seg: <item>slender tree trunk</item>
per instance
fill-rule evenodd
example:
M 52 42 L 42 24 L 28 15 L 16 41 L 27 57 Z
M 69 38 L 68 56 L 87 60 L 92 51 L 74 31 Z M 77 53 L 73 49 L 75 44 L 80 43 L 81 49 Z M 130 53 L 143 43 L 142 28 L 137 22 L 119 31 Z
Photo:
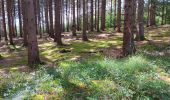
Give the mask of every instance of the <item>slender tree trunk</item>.
M 137 28 L 136 17 L 136 10 L 137 4 L 137 0 L 133 0 L 133 4 L 132 9 L 133 11 L 132 12 L 133 16 L 131 16 L 133 20 L 131 21 L 132 25 L 131 30 L 133 34 L 138 34 Z M 142 1 L 143 0 L 141 0 L 141 1 Z M 141 9 L 141 8 L 140 7 L 140 9 Z
M 144 0 L 138 0 L 138 32 L 139 36 L 137 38 L 143 41 L 145 39 L 144 34 Z
M 101 30 L 104 31 L 105 29 L 106 15 L 106 0 L 102 0 L 102 6 L 101 10 L 102 8 L 101 19 Z
M 66 24 L 66 28 L 67 32 L 69 32 L 68 23 L 69 23 L 68 20 L 68 0 L 66 0 L 66 19 L 67 17 Z
M 42 22 L 41 20 L 42 24 L 42 31 L 44 34 L 45 30 L 45 28 L 44 21 L 45 23 L 44 19 L 44 15 L 45 17 L 44 12 L 45 12 L 44 9 L 45 11 L 44 6 L 42 6 L 42 11 L 41 14 L 42 12 L 41 17 Z
M 113 8 L 113 0 L 111 0 L 111 4 L 110 15 L 110 28 L 112 28 L 112 18 L 113 14 L 112 16 Z
M 65 29 L 64 24 L 64 0 L 62 0 L 61 3 L 61 8 L 62 6 L 61 11 L 61 32 L 64 32 Z
M 95 28 L 97 31 L 97 0 L 95 0 Z
M 37 36 L 39 33 L 38 28 L 39 30 L 38 22 L 37 18 L 38 20 L 37 14 L 38 16 L 38 10 L 37 6 L 38 4 L 38 0 L 34 0 L 33 2 L 34 6 L 34 10 L 35 16 L 34 15 L 35 19 L 36 28 L 36 32 Z
M 21 0 L 18 0 L 18 11 L 19 23 L 20 36 L 21 38 L 23 35 L 23 29 L 22 31 L 23 27 L 22 29 L 22 23 L 21 10 Z
M 12 4 L 12 0 L 7 0 L 7 6 L 8 18 L 8 22 L 9 32 L 9 36 L 10 44 L 13 45 L 14 45 L 13 40 L 13 31 L 12 27 L 13 29 L 12 22 L 12 7 L 13 9 Z
M 15 15 L 14 17 L 15 13 L 15 9 L 14 2 L 16 1 L 12 0 L 11 3 L 11 23 L 12 27 L 11 25 L 12 29 L 11 27 L 12 31 L 12 36 L 15 37 L 16 37 L 15 24 L 14 19 L 15 21 Z
M 87 8 L 86 10 L 87 6 L 87 0 L 83 0 L 83 29 L 82 40 L 84 41 L 88 41 L 87 34 L 86 30 L 87 32 L 87 23 L 88 25 L 87 18 Z
M 32 66 L 33 65 L 39 63 L 40 63 L 39 52 L 37 39 L 36 32 L 36 25 L 35 16 L 34 5 L 33 0 L 24 0 L 25 2 L 25 14 L 27 26 L 26 25 L 28 37 L 28 63 L 31 68 Z
M 67 2 L 67 7 L 68 5 L 67 10 L 67 32 L 71 31 L 70 30 L 70 0 L 66 0 Z
M 162 3 L 162 18 L 161 25 L 164 25 L 164 20 L 165 16 L 164 18 L 165 14 L 165 0 L 163 0 Z
M 54 34 L 53 21 L 53 0 L 49 0 L 49 12 L 50 26 L 50 35 L 53 39 L 54 38 Z
M 80 19 L 79 21 L 80 17 L 80 0 L 77 0 L 77 30 L 80 31 Z
M 63 45 L 61 38 L 62 38 L 61 35 L 61 19 L 60 21 L 61 17 L 61 8 L 62 10 L 61 4 L 61 0 L 55 0 L 55 37 L 54 41 L 57 42 L 57 45 Z
M 14 29 L 14 36 L 17 37 L 18 36 L 17 33 L 18 33 L 17 31 L 17 27 L 16 23 L 17 25 L 16 20 L 16 11 L 15 0 L 14 0 L 13 7 L 13 17 Z
M 76 16 L 75 9 L 75 0 L 72 0 L 72 5 L 73 3 L 72 7 L 73 13 L 73 21 L 72 30 L 72 34 L 73 36 L 77 36 L 76 31 L 76 25 L 75 14 Z
M 156 0 L 151 0 L 150 14 L 150 25 L 152 26 L 156 25 Z
M 134 39 L 133 39 L 134 37 L 132 31 L 131 32 L 132 25 L 131 21 L 135 19 L 132 19 L 134 14 L 133 13 L 133 5 L 134 7 L 133 2 L 133 0 L 125 0 L 125 14 L 124 18 L 125 16 L 124 20 L 125 18 L 124 23 L 124 28 L 123 43 L 123 55 L 126 56 L 130 55 L 134 53 L 135 53 L 136 49 L 135 51 Z
M 80 14 L 81 10 L 80 5 L 81 1 L 79 0 L 77 0 L 77 30 L 80 31 L 80 26 L 81 28 L 80 23 L 81 20 L 79 19 L 81 18 Z
M 45 19 L 46 31 L 49 35 L 50 37 L 51 35 L 49 31 L 49 6 L 48 8 L 49 4 L 49 0 L 45 0 L 44 4 L 45 2 Z
M 116 15 L 117 17 L 117 0 L 115 0 L 114 13 L 114 31 L 116 29 L 117 25 L 116 26 L 117 20 L 115 19 L 117 19 Z
M 37 20 L 37 24 L 38 32 L 40 36 L 40 38 L 42 38 L 42 34 L 41 21 L 41 16 L 40 12 L 41 14 L 40 7 L 40 0 L 37 0 L 37 18 L 38 16 Z
M 121 32 L 121 0 L 118 0 L 118 7 L 117 11 L 118 9 L 117 14 L 117 32 Z
M 147 27 L 151 26 L 150 25 L 150 0 L 148 0 L 148 8 L 147 21 Z
M 6 17 L 4 4 L 4 0 L 1 0 L 2 7 L 2 11 L 3 23 L 4 33 L 5 41 L 8 41 L 7 33 L 6 28 L 6 22 L 5 18 L 6 20 L 5 16 Z
M 90 26 L 92 27 L 90 28 L 92 32 L 93 30 L 94 32 L 94 26 L 93 24 L 94 20 L 93 22 L 94 18 L 94 12 L 93 8 L 94 8 L 93 4 L 93 0 L 91 0 L 91 22 L 90 20 L 91 24 Z
M 25 8 L 26 4 L 25 4 L 24 0 L 21 0 L 22 5 L 21 6 L 22 10 L 23 22 L 23 46 L 28 46 L 28 36 L 26 26 L 27 28 L 26 16 L 27 18 Z
M 100 32 L 99 26 L 100 28 L 100 21 L 99 23 L 100 19 L 100 0 L 98 0 L 98 13 L 97 17 L 98 15 L 97 22 L 97 32 Z

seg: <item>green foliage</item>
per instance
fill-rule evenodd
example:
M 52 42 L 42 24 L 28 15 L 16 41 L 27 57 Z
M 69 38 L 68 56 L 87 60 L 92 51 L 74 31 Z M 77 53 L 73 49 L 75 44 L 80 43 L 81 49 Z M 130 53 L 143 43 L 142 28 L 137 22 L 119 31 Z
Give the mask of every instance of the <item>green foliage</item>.
M 90 98 L 103 97 L 118 99 L 126 97 L 134 98 L 140 98 L 147 97 L 152 98 L 154 99 L 156 97 L 163 98 L 159 95 L 168 95 L 168 85 L 162 81 L 158 79 L 158 77 L 155 68 L 157 67 L 156 66 L 146 60 L 144 57 L 140 56 L 134 56 L 134 57 L 120 61 L 114 61 L 106 59 L 100 61 L 90 62 L 84 62 L 76 64 L 71 64 L 71 68 L 70 66 L 65 72 L 67 73 L 65 77 L 66 77 L 74 82 L 72 83 L 79 83 L 84 84 L 84 86 L 91 90 L 89 90 L 92 94 L 89 95 Z M 113 88 L 113 87 L 102 88 L 101 89 L 99 85 L 109 81 L 111 86 L 117 86 Z M 95 85 L 93 84 L 95 83 L 99 83 L 100 84 Z
M 4 97 L 9 96 L 16 93 L 20 90 L 25 87 L 25 83 L 27 82 L 27 76 L 25 74 L 15 73 L 11 73 L 9 76 L 5 77 L 0 77 L 0 80 L 3 80 L 1 81 L 0 82 L 0 97 Z
M 112 15 L 112 19 L 110 19 L 111 17 L 110 18 L 110 13 L 107 13 L 106 16 L 106 25 L 105 23 L 107 31 L 110 27 L 110 24 L 113 29 L 115 21 L 114 19 L 116 18 Z
M 104 58 L 96 60 L 95 59 L 91 60 L 87 60 L 79 62 L 63 62 L 59 64 L 57 68 L 41 68 L 36 71 L 29 74 L 23 73 L 14 73 L 6 78 L 1 78 L 2 82 L 0 82 L 0 88 L 1 92 L 0 97 L 13 98 L 22 98 L 26 100 L 29 99 L 40 99 L 45 97 L 55 99 L 75 99 L 79 98 L 86 99 L 114 99 L 118 100 L 124 98 L 130 98 L 136 100 L 141 100 L 146 99 L 151 100 L 156 99 L 164 99 L 162 100 L 170 99 L 169 91 L 170 85 L 165 82 L 159 78 L 159 74 L 157 71 L 159 64 L 159 62 L 154 63 L 162 58 L 155 60 L 151 57 L 147 56 L 137 55 L 125 59 L 115 60 Z M 170 64 L 168 63 L 162 64 L 165 65 Z M 169 59 L 167 56 L 167 62 Z

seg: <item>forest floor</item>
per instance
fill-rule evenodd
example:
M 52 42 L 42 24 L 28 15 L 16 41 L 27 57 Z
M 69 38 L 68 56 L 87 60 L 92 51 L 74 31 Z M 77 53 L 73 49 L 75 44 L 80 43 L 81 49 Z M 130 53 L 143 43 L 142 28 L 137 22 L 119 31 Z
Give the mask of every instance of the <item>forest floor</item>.
M 117 59 L 121 61 L 122 51 L 122 39 L 123 35 L 122 33 L 118 33 L 106 31 L 107 32 L 95 33 L 90 33 L 88 34 L 90 39 L 90 41 L 86 42 L 82 42 L 81 37 L 81 35 L 78 31 L 78 35 L 76 38 L 71 36 L 71 33 L 63 33 L 63 41 L 65 45 L 63 46 L 58 46 L 54 43 L 52 39 L 48 38 L 48 36 L 44 36 L 42 39 L 38 39 L 40 54 L 41 61 L 42 61 L 46 64 L 43 66 L 49 67 L 64 66 L 64 67 L 68 66 L 68 62 L 80 62 L 85 60 L 86 61 L 96 61 L 99 59 L 108 58 L 113 59 Z M 154 27 L 150 27 L 145 29 L 146 40 L 144 41 L 136 41 L 135 43 L 137 47 L 137 54 L 147 55 L 147 59 L 150 61 L 156 62 L 157 66 L 161 66 L 157 68 L 157 73 L 158 71 L 160 76 L 159 79 L 162 80 L 168 84 L 170 84 L 170 29 L 170 25 L 163 25 L 165 26 Z M 22 46 L 22 39 L 15 39 L 15 46 L 7 45 L 4 44 L 6 43 L 0 43 L 0 53 L 2 56 L 0 59 L 0 77 L 7 76 L 9 73 L 22 72 L 30 73 L 34 71 L 28 67 L 27 64 L 27 53 L 26 49 Z M 79 88 L 81 87 L 77 87 L 73 89 L 75 90 L 74 91 L 79 93 L 84 91 L 87 89 Z M 102 86 L 101 82 L 96 80 L 92 83 L 96 84 L 101 84 Z M 71 67 L 74 64 L 70 64 Z M 82 95 L 88 95 L 86 93 Z M 107 86 L 109 83 L 106 82 Z M 78 84 L 81 86 L 81 83 Z M 162 67 L 162 65 L 166 65 L 164 66 Z
M 65 46 L 56 46 L 52 39 L 48 38 L 48 36 L 44 36 L 42 39 L 38 39 L 40 52 L 40 56 L 41 60 L 48 64 L 53 65 L 54 65 L 60 61 L 78 61 L 82 59 L 84 59 L 95 56 L 98 56 L 99 53 L 103 54 L 108 57 L 117 58 L 121 57 L 122 52 L 121 47 L 122 49 L 122 40 L 123 34 L 121 33 L 101 32 L 103 33 L 90 33 L 89 35 L 90 41 L 88 42 L 82 42 L 81 38 L 81 34 L 78 33 L 78 35 L 76 38 L 71 36 L 71 33 L 64 33 L 63 35 L 63 39 Z M 22 39 L 15 39 L 15 46 L 9 45 L 5 45 L 5 43 L 1 43 L 0 46 L 0 50 L 2 57 L 1 59 L 0 57 L 0 70 L 16 70 L 22 68 L 23 66 L 27 67 L 27 53 L 26 49 L 22 46 Z M 137 48 L 142 47 L 139 49 L 145 49 L 145 51 L 154 51 L 154 49 L 162 49 L 168 47 L 170 43 L 170 28 L 169 24 L 164 26 L 147 28 L 145 32 L 146 34 L 147 40 L 145 41 L 137 41 L 136 44 Z M 157 52 L 146 52 L 154 55 L 158 55 L 165 54 L 163 55 L 169 54 L 169 51 Z

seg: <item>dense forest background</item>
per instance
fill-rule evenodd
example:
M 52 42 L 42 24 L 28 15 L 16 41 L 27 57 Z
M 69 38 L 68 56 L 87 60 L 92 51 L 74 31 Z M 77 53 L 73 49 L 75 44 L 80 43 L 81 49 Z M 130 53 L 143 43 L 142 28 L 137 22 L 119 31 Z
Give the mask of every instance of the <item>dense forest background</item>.
M 0 100 L 7 100 L 11 99 L 18 100 L 79 100 L 170 100 L 170 0 L 0 0 Z

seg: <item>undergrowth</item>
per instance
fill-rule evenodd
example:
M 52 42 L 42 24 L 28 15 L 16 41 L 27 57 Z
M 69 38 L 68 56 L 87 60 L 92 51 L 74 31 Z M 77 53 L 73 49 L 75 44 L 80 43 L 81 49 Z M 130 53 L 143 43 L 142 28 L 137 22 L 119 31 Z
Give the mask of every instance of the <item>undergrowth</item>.
M 157 70 L 159 66 L 159 63 L 154 61 L 151 57 L 138 55 L 124 59 L 118 60 L 114 60 L 105 58 L 98 60 L 89 60 L 78 62 L 64 62 L 60 63 L 57 67 L 46 68 L 42 66 L 43 67 L 36 71 L 29 74 L 23 73 L 12 73 L 6 77 L 0 77 L 1 81 L 0 82 L 0 97 L 10 99 L 8 98 L 23 99 L 27 100 L 30 99 L 37 100 L 37 98 L 40 100 L 46 98 L 49 100 L 60 99 L 77 99 L 94 100 L 101 99 L 103 100 L 108 99 L 119 100 L 123 99 L 144 100 L 144 99 L 149 100 L 159 99 L 162 100 L 166 100 L 170 99 L 170 84 L 160 79 L 159 74 Z

